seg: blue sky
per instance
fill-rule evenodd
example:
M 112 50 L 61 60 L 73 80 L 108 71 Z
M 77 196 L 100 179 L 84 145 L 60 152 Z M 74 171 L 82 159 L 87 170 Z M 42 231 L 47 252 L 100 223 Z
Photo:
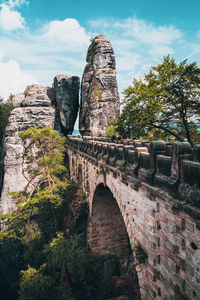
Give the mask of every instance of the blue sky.
M 151 0 L 107 0 L 95 1 L 87 0 L 83 1 L 79 0 L 74 1 L 62 0 L 57 1 L 47 0 L 0 0 L 0 95 L 5 98 L 11 93 L 23 92 L 27 84 L 36 83 L 51 86 L 54 76 L 61 73 L 82 76 L 87 51 L 91 38 L 98 34 L 103 34 L 111 40 L 116 56 L 118 85 L 120 93 L 128 86 L 134 77 L 143 77 L 145 72 L 149 70 L 150 66 L 155 65 L 162 61 L 163 56 L 169 54 L 179 62 L 186 58 L 190 61 L 196 61 L 199 65 L 200 53 L 200 0 L 194 0 Z

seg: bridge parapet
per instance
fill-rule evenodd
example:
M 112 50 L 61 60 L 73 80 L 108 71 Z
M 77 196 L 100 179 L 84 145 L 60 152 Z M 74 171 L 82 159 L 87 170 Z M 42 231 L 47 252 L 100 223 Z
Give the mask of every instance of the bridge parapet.
M 123 178 L 123 180 L 131 182 L 144 183 L 158 187 L 176 195 L 176 199 L 180 200 L 179 207 L 191 215 L 196 217 L 200 220 L 200 196 L 200 145 L 196 145 L 193 149 L 188 142 L 182 142 L 170 143 L 162 141 L 153 141 L 149 144 L 147 141 L 131 140 L 121 140 L 113 141 L 105 137 L 89 137 L 79 138 L 68 136 L 68 145 L 73 149 L 80 152 L 81 155 L 84 155 L 96 165 L 102 166 L 105 171 L 112 171 Z

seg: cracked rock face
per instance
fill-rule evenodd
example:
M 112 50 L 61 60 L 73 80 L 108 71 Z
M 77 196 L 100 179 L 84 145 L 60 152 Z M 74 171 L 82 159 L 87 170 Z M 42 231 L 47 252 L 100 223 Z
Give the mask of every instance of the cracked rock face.
M 72 134 L 74 127 L 75 122 L 77 117 L 79 105 L 79 95 L 80 81 L 79 77 L 75 76 L 64 75 L 60 74 L 62 75 L 57 75 L 54 79 L 54 93 L 56 109 L 55 128 L 61 135 L 65 135 Z
M 13 109 L 10 116 L 8 124 L 5 131 L 4 148 L 4 174 L 3 187 L 1 195 L 1 202 L 0 213 L 5 213 L 13 210 L 14 206 L 14 202 L 8 194 L 9 192 L 14 191 L 19 191 L 23 190 L 27 183 L 26 177 L 24 173 L 25 166 L 24 165 L 23 158 L 24 148 L 21 140 L 18 135 L 18 132 L 26 129 L 35 125 L 39 127 L 54 126 L 55 110 L 51 107 L 51 102 L 47 95 L 47 88 L 37 85 L 31 85 L 25 90 L 24 95 L 20 94 L 20 98 L 21 106 Z
M 20 93 L 16 94 L 13 98 L 12 102 L 13 106 L 13 108 L 20 107 L 22 102 L 24 99 L 24 93 Z
M 81 100 L 79 124 L 79 132 L 84 136 L 88 135 L 93 136 L 106 136 L 105 132 L 111 120 L 119 115 L 119 111 L 120 103 L 117 85 L 116 76 L 115 58 L 113 49 L 109 40 L 107 40 L 105 36 L 101 35 L 95 37 L 88 50 L 87 56 L 86 60 L 88 64 L 86 65 L 82 79 L 81 94 Z

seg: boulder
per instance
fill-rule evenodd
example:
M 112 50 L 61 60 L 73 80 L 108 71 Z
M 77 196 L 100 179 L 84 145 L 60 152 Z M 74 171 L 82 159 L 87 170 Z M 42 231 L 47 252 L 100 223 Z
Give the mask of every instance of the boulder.
M 51 101 L 47 94 L 47 88 L 36 84 L 32 85 L 29 85 L 24 92 L 25 97 L 21 104 L 21 106 L 26 107 L 33 107 L 31 106 L 38 107 L 47 107 L 51 106 Z
M 24 100 L 25 94 L 23 93 L 19 93 L 15 95 L 12 100 L 13 108 L 20 107 L 23 100 Z
M 110 42 L 104 35 L 99 35 L 94 38 L 88 50 L 86 61 L 87 62 L 82 79 L 81 90 L 81 103 L 80 107 L 79 130 L 82 136 L 106 136 L 106 128 L 108 127 L 111 120 L 119 115 L 120 104 L 116 76 L 116 72 L 114 51 Z

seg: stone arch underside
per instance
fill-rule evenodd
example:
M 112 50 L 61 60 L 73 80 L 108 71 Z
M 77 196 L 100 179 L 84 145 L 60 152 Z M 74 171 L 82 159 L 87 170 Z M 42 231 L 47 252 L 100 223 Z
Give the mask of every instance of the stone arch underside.
M 92 251 L 101 254 L 112 254 L 116 256 L 120 261 L 126 260 L 129 256 L 131 254 L 131 250 L 130 246 L 129 239 L 121 213 L 117 203 L 112 193 L 108 187 L 104 187 L 104 184 L 99 184 L 96 189 L 94 194 L 93 201 L 91 219 L 89 229 L 89 245 Z
M 94 194 L 92 206 L 92 210 L 90 219 L 88 240 L 89 246 L 92 252 L 97 253 L 102 255 L 111 254 L 115 256 L 118 262 L 119 268 L 119 275 L 123 282 L 122 285 L 125 285 L 125 291 L 129 285 L 128 291 L 128 295 L 132 297 L 136 300 L 140 299 L 139 287 L 137 273 L 135 269 L 135 265 L 133 256 L 132 251 L 130 245 L 129 238 L 123 218 L 116 200 L 113 195 L 110 189 L 101 182 L 97 187 Z

